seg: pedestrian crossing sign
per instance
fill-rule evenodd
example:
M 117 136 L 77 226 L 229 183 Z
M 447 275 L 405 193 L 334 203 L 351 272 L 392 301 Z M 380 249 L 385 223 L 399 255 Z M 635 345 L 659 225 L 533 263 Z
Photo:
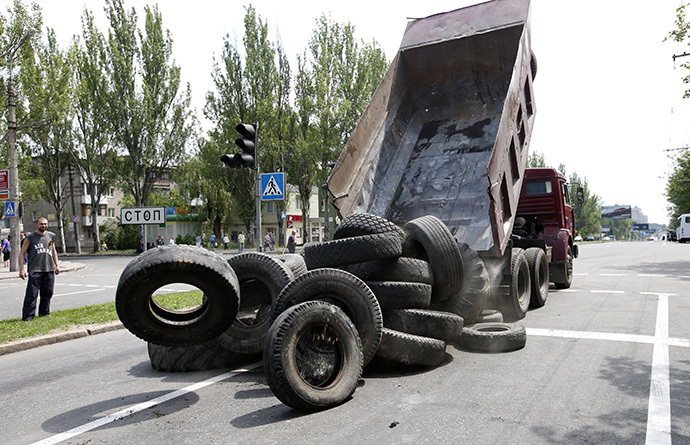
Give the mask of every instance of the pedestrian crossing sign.
M 16 217 L 16 209 L 15 202 L 11 201 L 7 201 L 5 204 L 4 212 L 4 216 L 7 217 Z
M 262 193 L 261 199 L 265 201 L 268 200 L 284 200 L 285 180 L 285 173 L 266 173 L 261 175 L 261 189 Z

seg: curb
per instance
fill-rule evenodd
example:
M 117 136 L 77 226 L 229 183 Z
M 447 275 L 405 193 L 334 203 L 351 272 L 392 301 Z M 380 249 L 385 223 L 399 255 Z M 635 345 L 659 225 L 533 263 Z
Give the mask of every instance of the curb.
M 61 269 L 61 273 L 66 273 L 75 271 L 83 269 L 87 266 L 83 263 L 74 262 L 70 261 L 59 261 Z M 8 270 L 2 270 L 0 273 L 0 280 L 7 279 L 12 279 L 14 278 L 19 279 L 18 272 L 11 272 Z
M 0 344 L 0 356 L 13 353 L 70 340 L 113 331 L 125 328 L 120 321 L 108 324 L 88 326 L 75 330 L 50 334 L 44 336 L 20 340 L 4 344 Z

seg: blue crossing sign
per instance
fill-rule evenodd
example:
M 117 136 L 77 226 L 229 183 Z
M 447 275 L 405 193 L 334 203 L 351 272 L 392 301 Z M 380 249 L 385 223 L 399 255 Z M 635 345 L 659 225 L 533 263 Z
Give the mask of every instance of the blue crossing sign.
M 268 200 L 284 200 L 285 182 L 285 173 L 266 173 L 261 175 L 261 199 L 265 201 Z
M 12 201 L 6 201 L 5 206 L 4 213 L 5 217 L 16 217 L 16 203 Z

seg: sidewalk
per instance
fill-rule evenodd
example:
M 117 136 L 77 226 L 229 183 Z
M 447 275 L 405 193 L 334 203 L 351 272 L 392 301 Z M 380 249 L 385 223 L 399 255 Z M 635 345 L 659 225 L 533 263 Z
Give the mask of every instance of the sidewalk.
M 82 269 L 87 266 L 85 264 L 71 261 L 65 261 L 59 260 L 59 263 L 61 272 L 69 272 Z M 19 271 L 10 272 L 10 268 L 0 268 L 0 280 L 4 279 L 8 279 L 15 278 L 19 279 Z

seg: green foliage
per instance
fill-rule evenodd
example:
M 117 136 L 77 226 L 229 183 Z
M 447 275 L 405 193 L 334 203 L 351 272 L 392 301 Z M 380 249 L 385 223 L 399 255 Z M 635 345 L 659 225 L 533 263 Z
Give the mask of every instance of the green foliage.
M 101 240 L 106 242 L 110 249 L 119 250 L 136 249 L 139 236 L 137 226 L 133 225 L 119 225 L 114 219 L 110 219 L 104 224 L 100 226 L 101 236 Z
M 532 168 L 543 167 L 547 167 L 543 153 L 533 152 L 528 157 L 527 163 L 527 167 Z
M 674 163 L 673 170 L 670 175 L 666 187 L 666 193 L 667 199 L 670 204 L 668 210 L 671 217 L 670 226 L 675 227 L 676 221 L 681 214 L 690 213 L 690 150 L 684 150 L 675 158 Z
M 591 235 L 598 237 L 601 232 L 601 199 L 596 195 L 591 193 L 587 180 L 587 178 L 580 178 L 575 171 L 569 178 L 570 186 L 570 194 L 575 214 L 576 229 L 580 235 L 584 238 Z M 582 187 L 584 199 L 582 203 L 577 202 L 577 191 L 578 187 Z

